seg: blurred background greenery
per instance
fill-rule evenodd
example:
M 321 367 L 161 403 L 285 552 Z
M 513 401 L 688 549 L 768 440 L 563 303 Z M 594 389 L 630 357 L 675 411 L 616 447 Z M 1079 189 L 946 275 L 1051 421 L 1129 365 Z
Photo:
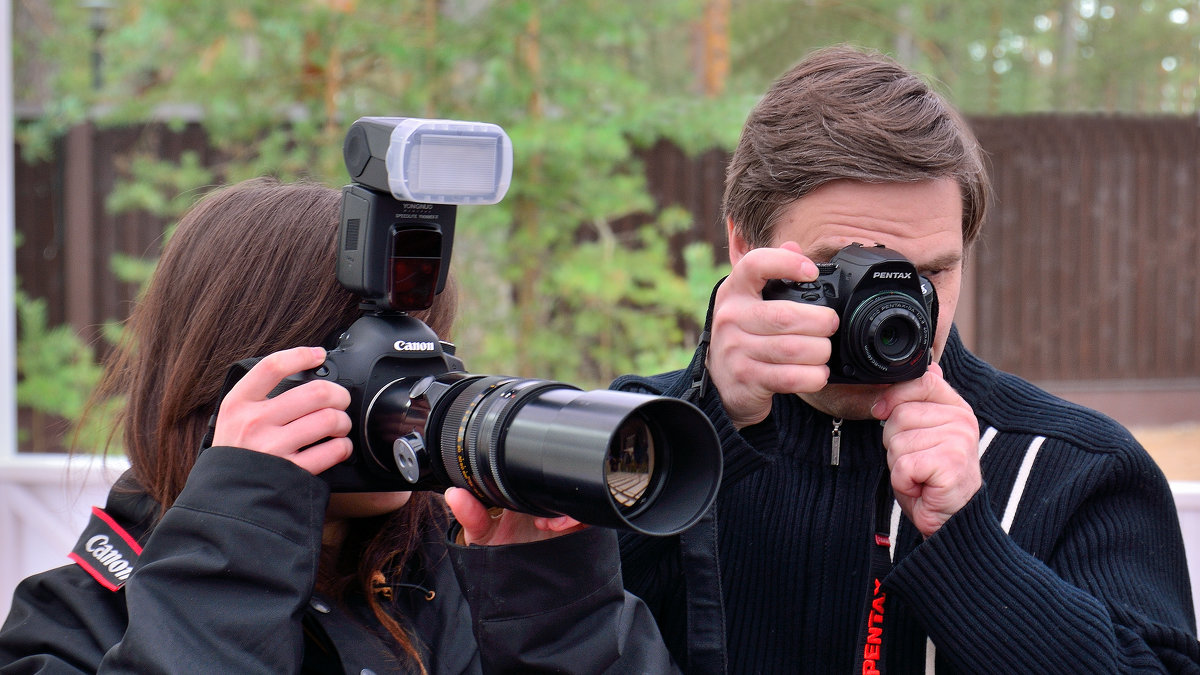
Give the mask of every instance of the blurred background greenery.
M 108 127 L 199 122 L 220 161 L 202 162 L 193 152 L 171 161 L 135 150 L 124 162 L 105 207 L 114 214 L 150 213 L 168 224 L 211 186 L 263 174 L 344 184 L 341 140 L 351 121 L 362 115 L 441 117 L 497 122 L 508 131 L 516 147 L 512 189 L 501 205 L 460 210 L 453 267 L 461 282 L 461 316 L 453 338 L 471 371 L 560 379 L 587 387 L 604 386 L 615 374 L 681 368 L 691 355 L 711 284 L 722 272 L 724 253 L 704 243 L 673 251 L 668 237 L 693 226 L 686 211 L 653 203 L 638 152 L 665 140 L 691 153 L 732 148 L 746 113 L 773 78 L 813 48 L 843 41 L 880 49 L 923 73 L 968 115 L 1095 111 L 1149 114 L 1195 114 L 1200 78 L 1200 2 L 1175 0 L 557 0 L 304 0 L 285 4 L 269 0 L 16 0 L 14 9 L 14 79 L 18 146 L 27 162 L 52 156 L 65 134 L 82 123 Z M 19 404 L 70 420 L 77 416 L 79 398 L 54 391 L 86 392 L 98 377 L 93 352 L 47 325 L 37 299 L 19 295 Z M 144 261 L 118 255 L 111 271 L 136 282 L 153 268 L 153 255 Z

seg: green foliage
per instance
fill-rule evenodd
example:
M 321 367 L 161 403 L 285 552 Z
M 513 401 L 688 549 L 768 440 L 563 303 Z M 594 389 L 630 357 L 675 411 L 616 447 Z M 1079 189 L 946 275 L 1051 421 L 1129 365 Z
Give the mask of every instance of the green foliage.
M 140 211 L 164 218 L 177 218 L 196 200 L 195 188 L 213 183 L 214 173 L 210 168 L 202 166 L 199 156 L 195 151 L 185 151 L 178 161 L 168 161 L 143 153 L 139 153 L 127 158 L 127 175 L 118 180 L 106 200 L 106 209 L 113 213 Z
M 671 234 L 695 225 L 675 210 L 662 210 L 649 196 L 637 152 L 665 138 L 693 153 L 734 146 L 745 114 L 773 78 L 813 48 L 841 41 L 876 47 L 927 74 L 968 114 L 1049 110 L 1196 111 L 1200 22 L 1195 5 L 1175 0 L 909 0 L 746 0 L 728 5 L 730 71 L 725 95 L 712 99 L 697 95 L 696 29 L 709 0 L 443 1 L 315 0 L 310 2 L 129 0 L 113 5 L 101 25 L 75 0 L 48 0 L 36 6 L 49 12 L 15 33 L 16 72 L 38 74 L 17 82 L 17 100 L 44 100 L 42 116 L 21 123 L 17 135 L 28 157 L 46 157 L 64 131 L 88 117 L 101 126 L 164 121 L 177 130 L 188 120 L 200 121 L 214 152 L 204 159 L 189 153 L 174 161 L 138 154 L 128 157 L 106 206 L 112 213 L 144 212 L 169 223 L 207 186 L 264 174 L 342 184 L 341 142 L 348 124 L 359 116 L 380 114 L 486 120 L 504 125 L 515 143 L 515 170 L 509 197 L 498 206 L 460 209 L 454 266 L 463 298 L 455 339 L 472 370 L 552 377 L 599 386 L 615 373 L 679 367 L 686 362 L 712 284 L 722 272 L 707 245 L 672 251 Z M 123 279 L 143 280 L 152 265 L 123 257 L 112 264 Z M 102 70 L 92 71 L 91 50 L 102 56 Z
M 194 154 L 175 162 L 137 155 L 130 157 L 106 207 L 114 213 L 140 211 L 170 221 L 200 187 L 262 174 L 345 183 L 340 144 L 348 124 L 361 115 L 430 116 L 485 120 L 502 124 L 513 139 L 516 157 L 512 188 L 502 205 L 460 212 L 454 266 L 462 296 L 457 342 L 474 370 L 586 380 L 598 385 L 621 371 L 675 366 L 694 341 L 691 296 L 679 256 L 668 248 L 666 236 L 684 226 L 677 212 L 660 213 L 648 194 L 636 148 L 670 136 L 697 152 L 718 143 L 729 145 L 745 111 L 694 97 L 689 74 L 691 27 L 703 4 L 695 0 L 646 3 L 629 1 L 440 3 L 327 0 L 301 5 L 223 0 L 184 6 L 165 0 L 139 0 L 114 7 L 100 43 L 104 59 L 103 86 L 90 96 L 105 111 L 98 125 L 133 124 L 174 115 L 200 121 L 221 162 L 205 168 Z M 143 279 L 148 267 L 121 256 L 113 267 L 124 278 Z M 653 222 L 629 232 L 623 224 L 632 217 Z M 78 21 L 80 14 L 62 6 L 60 18 Z
M 802 4 L 789 0 L 750 0 L 740 3 L 731 20 L 734 89 L 759 93 L 777 75 L 813 48 L 844 41 L 880 49 L 935 79 L 960 109 L 970 114 L 1015 114 L 1043 111 L 1101 111 L 1135 113 L 1191 113 L 1197 109 L 1200 71 L 1200 12 L 1195 3 L 1181 0 L 948 0 L 811 0 Z
M 31 410 L 34 417 L 30 438 L 23 439 L 36 451 L 58 450 L 60 440 L 42 437 L 44 426 L 39 418 L 63 419 L 70 431 L 78 424 L 90 393 L 98 382 L 103 371 L 95 360 L 94 351 L 77 336 L 69 326 L 49 327 L 47 319 L 46 301 L 42 298 L 31 298 L 19 290 L 15 294 L 18 321 L 17 364 L 18 381 L 16 391 L 18 407 Z M 85 450 L 98 447 L 93 441 L 103 438 L 102 433 L 80 433 Z M 105 415 L 97 415 L 97 422 L 101 424 Z
M 14 3 L 13 64 L 15 73 L 28 73 L 28 78 L 14 77 L 14 101 L 43 101 L 41 114 L 35 119 L 19 121 L 15 126 L 15 134 L 26 160 L 44 160 L 52 155 L 56 139 L 61 138 L 70 128 L 88 119 L 91 102 L 90 80 L 92 76 L 89 49 L 80 47 L 93 44 L 93 33 L 89 26 L 89 12 L 77 0 L 46 0 L 46 3 Z

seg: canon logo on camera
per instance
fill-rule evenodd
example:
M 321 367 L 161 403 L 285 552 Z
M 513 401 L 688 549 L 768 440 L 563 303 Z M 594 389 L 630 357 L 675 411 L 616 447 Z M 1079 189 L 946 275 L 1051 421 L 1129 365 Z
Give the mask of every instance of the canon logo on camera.
M 394 350 L 399 351 L 434 351 L 436 347 L 435 343 L 430 341 L 412 341 L 398 340 L 393 343 Z

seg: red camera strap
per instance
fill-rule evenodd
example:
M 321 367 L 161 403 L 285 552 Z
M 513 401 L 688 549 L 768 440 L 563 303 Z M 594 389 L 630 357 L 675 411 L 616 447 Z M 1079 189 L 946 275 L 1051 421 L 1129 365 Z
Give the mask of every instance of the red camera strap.
M 884 671 L 883 664 L 885 628 L 884 623 L 887 595 L 881 588 L 882 582 L 892 568 L 890 549 L 889 526 L 893 500 L 890 481 L 890 472 L 885 468 L 882 472 L 876 493 L 874 518 L 872 532 L 869 586 L 866 597 L 856 659 L 860 662 L 862 675 L 879 675 Z

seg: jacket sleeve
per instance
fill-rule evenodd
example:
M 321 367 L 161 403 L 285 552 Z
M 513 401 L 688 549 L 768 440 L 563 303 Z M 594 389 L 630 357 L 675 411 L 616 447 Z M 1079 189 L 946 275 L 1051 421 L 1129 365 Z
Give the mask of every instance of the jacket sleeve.
M 485 672 L 536 672 L 659 673 L 678 672 L 664 645 L 653 616 L 642 601 L 623 590 L 615 532 L 602 528 L 589 528 L 576 533 L 539 542 L 501 546 L 450 546 L 450 553 L 461 588 L 469 604 Z
M 1200 645 L 1197 641 L 1179 524 L 1165 479 L 1150 465 L 1129 472 L 1110 470 L 1104 480 L 1074 481 L 1074 494 L 1042 495 L 1047 510 L 1034 518 L 1040 526 L 1061 518 L 1062 526 L 1053 549 L 1034 556 L 1002 528 L 984 489 L 944 526 L 899 563 L 884 585 L 914 606 L 937 650 L 939 661 L 946 659 L 963 672 L 1200 672 Z
M 120 640 L 126 621 L 124 606 L 120 599 L 123 591 L 115 593 L 103 588 L 76 565 L 69 565 L 29 577 L 19 584 L 14 594 L 10 612 L 0 634 L 0 674 L 21 673 L 96 673 L 107 649 Z
M 239 449 L 214 447 L 201 454 L 181 495 L 152 532 L 124 589 L 124 603 L 77 570 L 67 568 L 50 573 L 52 578 L 24 581 L 0 640 L 0 655 L 12 662 L 0 665 L 2 673 L 298 672 L 303 655 L 302 612 L 312 592 L 328 491 L 324 482 L 283 459 Z

